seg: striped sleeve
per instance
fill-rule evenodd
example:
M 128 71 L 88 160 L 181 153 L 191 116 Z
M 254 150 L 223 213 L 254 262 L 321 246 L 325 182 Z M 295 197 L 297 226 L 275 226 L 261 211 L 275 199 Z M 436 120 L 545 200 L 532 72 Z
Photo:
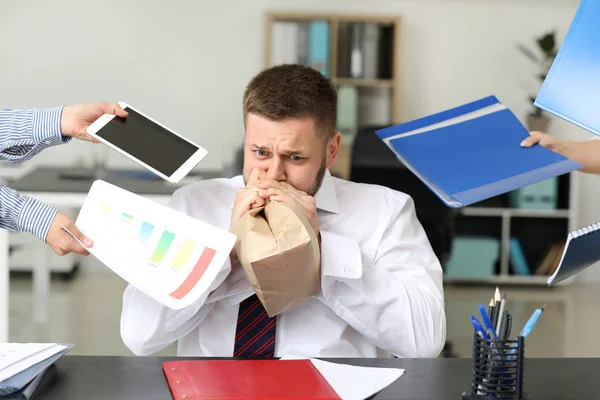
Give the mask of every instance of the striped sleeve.
M 61 121 L 63 106 L 59 107 L 44 109 L 32 109 L 0 110 L 0 159 L 8 160 L 14 162 L 19 162 L 26 161 L 46 148 L 67 142 L 72 138 L 61 135 Z
M 0 184 L 0 228 L 16 231 L 20 231 L 32 233 L 45 243 L 45 241 L 52 222 L 57 213 L 57 209 L 45 203 L 30 197 L 21 195 L 16 191 Z
M 68 142 L 71 137 L 64 137 L 61 133 L 61 121 L 63 106 L 45 109 L 31 109 L 0 110 L 0 159 L 15 162 L 26 161 L 43 150 L 51 146 Z M 21 195 L 16 191 L 5 186 L 0 183 L 0 228 L 16 231 L 20 231 L 32 233 L 44 242 L 57 211 L 54 207 L 35 199 Z

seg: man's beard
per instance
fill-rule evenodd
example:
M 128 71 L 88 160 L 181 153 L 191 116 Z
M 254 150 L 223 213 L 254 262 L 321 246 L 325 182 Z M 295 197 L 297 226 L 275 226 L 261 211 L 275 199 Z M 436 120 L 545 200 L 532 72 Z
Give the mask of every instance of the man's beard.
M 326 167 L 326 158 L 327 157 L 323 156 L 321 165 L 320 166 L 318 171 L 314 182 L 311 186 L 311 187 L 307 193 L 310 196 L 314 197 L 320 188 L 322 184 L 324 178 Z M 243 177 L 244 185 L 247 186 L 247 181 L 245 177 Z

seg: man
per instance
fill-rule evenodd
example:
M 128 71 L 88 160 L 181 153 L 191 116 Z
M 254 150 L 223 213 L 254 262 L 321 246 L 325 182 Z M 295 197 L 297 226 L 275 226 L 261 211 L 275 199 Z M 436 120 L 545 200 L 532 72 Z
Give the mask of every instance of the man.
M 585 173 L 600 174 L 600 140 L 594 140 L 577 142 L 561 140 L 549 134 L 537 131 L 530 132 L 530 137 L 526 138 L 521 144 L 524 147 L 530 147 L 538 143 L 543 146 L 577 162 L 584 167 L 578 171 Z M 598 139 L 596 136 L 594 139 Z
M 97 141 L 86 133 L 87 127 L 104 113 L 113 113 L 125 118 L 129 114 L 117 104 L 96 102 L 63 106 L 47 109 L 30 109 L 0 110 L 0 159 L 18 162 L 28 160 L 48 147 L 69 142 L 72 137 L 96 143 Z M 50 246 L 57 255 L 63 255 L 73 252 L 84 255 L 90 254 L 60 226 L 62 225 L 71 230 L 86 246 L 91 247 L 93 242 L 79 231 L 70 218 L 53 207 L 38 200 L 26 196 L 22 196 L 16 191 L 0 184 L 0 228 L 31 233 Z
M 178 340 L 178 355 L 195 356 L 277 357 L 288 354 L 315 357 L 388 357 L 392 354 L 401 357 L 437 357 L 445 341 L 445 318 L 441 267 L 415 214 L 414 204 L 409 196 L 380 186 L 353 183 L 332 177 L 328 170 L 335 162 L 342 138 L 336 131 L 337 95 L 332 83 L 317 71 L 301 65 L 282 65 L 265 70 L 252 79 L 245 91 L 243 102 L 245 133 L 243 177 L 209 180 L 178 189 L 169 204 L 173 208 L 223 229 L 231 229 L 244 213 L 271 200 L 300 205 L 320 240 L 323 291 L 271 320 L 254 293 L 234 252 L 206 293 L 197 303 L 178 311 L 170 310 L 131 286 L 125 289 L 121 322 L 121 334 L 125 344 L 136 355 L 152 354 Z

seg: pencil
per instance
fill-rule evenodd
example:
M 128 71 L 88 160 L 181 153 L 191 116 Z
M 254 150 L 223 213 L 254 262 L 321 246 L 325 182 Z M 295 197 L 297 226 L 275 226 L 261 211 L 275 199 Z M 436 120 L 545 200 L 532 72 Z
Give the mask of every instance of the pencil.
M 494 305 L 494 301 L 493 296 L 490 301 L 490 303 L 488 309 L 488 315 L 491 320 L 493 316 Z

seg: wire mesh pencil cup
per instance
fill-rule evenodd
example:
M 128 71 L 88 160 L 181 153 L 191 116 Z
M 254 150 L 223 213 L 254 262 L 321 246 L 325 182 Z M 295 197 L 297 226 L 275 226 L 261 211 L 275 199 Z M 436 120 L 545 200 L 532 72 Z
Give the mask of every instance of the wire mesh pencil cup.
M 475 333 L 473 343 L 472 368 L 471 383 L 469 389 L 463 393 L 462 400 L 489 400 L 494 398 L 501 399 L 530 400 L 529 396 L 523 393 L 524 347 L 524 339 L 521 335 L 515 340 L 495 340 L 483 339 Z

